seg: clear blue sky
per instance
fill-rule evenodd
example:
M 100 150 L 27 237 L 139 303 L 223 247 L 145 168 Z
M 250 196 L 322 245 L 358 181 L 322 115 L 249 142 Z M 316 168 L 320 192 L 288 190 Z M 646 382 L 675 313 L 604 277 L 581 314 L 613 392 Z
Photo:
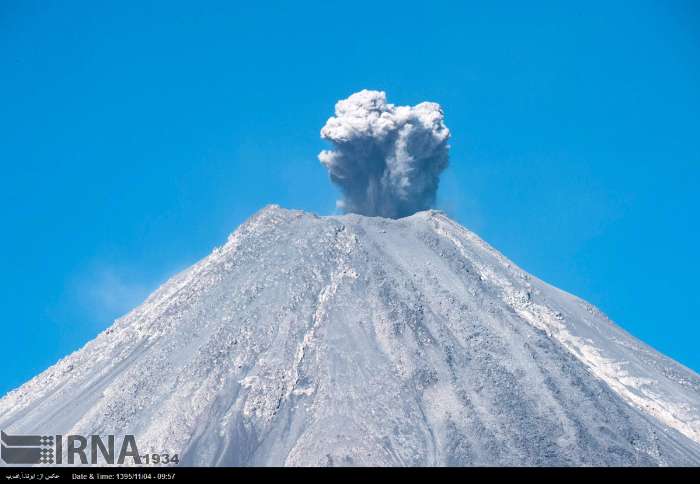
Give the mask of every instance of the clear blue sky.
M 592 302 L 630 332 L 688 366 L 700 371 L 698 190 L 700 186 L 700 8 L 695 1 L 618 2 L 372 2 L 267 3 L 264 7 L 240 6 L 245 2 L 0 1 L 0 236 L 2 365 L 0 394 L 16 386 L 88 341 L 170 276 L 204 256 L 255 211 L 270 202 L 324 214 L 333 213 L 337 194 L 315 156 L 324 146 L 318 135 L 336 100 L 363 88 L 386 90 L 392 103 L 440 102 L 452 133 L 452 166 L 444 175 L 438 205 L 531 273 Z

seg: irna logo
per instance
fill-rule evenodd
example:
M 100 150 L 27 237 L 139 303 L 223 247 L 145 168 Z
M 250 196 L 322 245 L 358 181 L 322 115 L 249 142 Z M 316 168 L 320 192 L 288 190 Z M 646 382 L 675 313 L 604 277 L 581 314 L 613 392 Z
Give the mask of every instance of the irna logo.
M 85 436 L 79 435 L 9 435 L 2 430 L 0 456 L 5 464 L 18 465 L 46 464 L 50 465 L 109 464 L 143 464 L 133 435 L 125 435 L 117 438 L 113 435 L 102 436 L 96 435 Z

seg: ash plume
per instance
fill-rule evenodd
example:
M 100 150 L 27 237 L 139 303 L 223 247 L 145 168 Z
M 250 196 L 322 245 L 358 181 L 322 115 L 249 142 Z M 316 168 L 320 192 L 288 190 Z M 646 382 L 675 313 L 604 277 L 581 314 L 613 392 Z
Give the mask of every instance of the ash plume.
M 321 137 L 334 145 L 334 150 L 323 150 L 319 155 L 319 161 L 328 169 L 331 181 L 340 187 L 343 197 L 337 204 L 344 211 L 370 216 L 380 216 L 390 218 L 400 218 L 431 207 L 434 203 L 441 173 L 448 165 L 448 141 L 450 133 L 444 122 L 444 115 L 439 103 L 425 102 L 412 106 L 398 106 L 388 103 L 385 92 L 363 90 L 335 103 L 335 116 L 328 119 L 321 131 Z

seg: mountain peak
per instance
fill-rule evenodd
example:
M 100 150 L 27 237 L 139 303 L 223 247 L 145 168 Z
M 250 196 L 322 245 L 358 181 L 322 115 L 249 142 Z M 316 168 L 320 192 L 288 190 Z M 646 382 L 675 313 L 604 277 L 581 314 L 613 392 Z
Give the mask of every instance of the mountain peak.
M 347 214 L 324 217 L 269 204 L 240 226 L 223 246 L 155 291 L 147 300 L 85 346 L 0 400 L 0 428 L 17 433 L 135 434 L 140 451 L 178 453 L 186 465 L 700 465 L 700 377 L 631 337 L 588 303 L 548 285 L 523 271 L 478 237 L 438 211 L 423 211 L 398 220 Z

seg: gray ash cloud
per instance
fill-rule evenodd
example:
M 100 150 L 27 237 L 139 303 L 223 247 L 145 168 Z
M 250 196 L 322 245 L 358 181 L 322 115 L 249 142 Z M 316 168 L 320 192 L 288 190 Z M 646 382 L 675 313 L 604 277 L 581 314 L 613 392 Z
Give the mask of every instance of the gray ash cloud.
M 335 115 L 329 119 L 321 131 L 321 137 L 333 143 L 333 149 L 322 151 L 319 155 L 320 162 L 328 169 L 331 180 L 340 188 L 343 197 L 337 204 L 343 211 L 370 216 L 380 216 L 390 218 L 400 218 L 431 207 L 435 201 L 440 175 L 448 164 L 448 141 L 450 133 L 444 122 L 444 114 L 439 104 L 425 101 L 414 106 L 398 106 L 388 103 L 384 92 L 364 90 L 336 103 Z

